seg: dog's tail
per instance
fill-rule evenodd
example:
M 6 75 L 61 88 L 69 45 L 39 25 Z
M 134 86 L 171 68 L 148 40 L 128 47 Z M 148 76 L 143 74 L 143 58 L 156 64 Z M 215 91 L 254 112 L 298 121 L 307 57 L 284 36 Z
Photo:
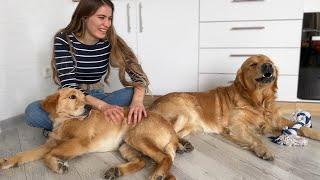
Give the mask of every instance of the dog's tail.
M 51 151 L 51 150 L 56 144 L 57 143 L 52 140 L 48 140 L 46 143 L 34 149 L 28 151 L 17 153 L 16 155 L 6 158 L 0 158 L 0 169 L 7 169 L 9 168 L 18 166 L 25 163 L 41 159 L 44 155 Z

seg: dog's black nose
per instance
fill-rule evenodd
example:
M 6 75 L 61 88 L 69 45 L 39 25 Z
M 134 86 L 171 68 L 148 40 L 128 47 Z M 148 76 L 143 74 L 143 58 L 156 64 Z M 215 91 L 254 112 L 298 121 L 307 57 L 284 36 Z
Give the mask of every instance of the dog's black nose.
M 264 73 L 264 76 L 269 77 L 273 74 L 274 70 L 272 64 L 268 63 L 264 63 L 261 67 L 261 71 L 263 75 Z
M 88 113 L 92 108 L 92 106 L 87 104 L 84 106 L 84 108 Z

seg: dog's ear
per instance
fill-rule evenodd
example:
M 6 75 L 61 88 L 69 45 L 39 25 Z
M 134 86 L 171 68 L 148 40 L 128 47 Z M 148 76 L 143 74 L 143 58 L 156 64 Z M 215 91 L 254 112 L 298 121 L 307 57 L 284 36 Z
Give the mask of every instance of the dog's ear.
M 235 82 L 237 84 L 243 89 L 247 89 L 244 78 L 244 75 L 241 67 L 237 72 Z
M 276 74 L 275 80 L 272 87 L 272 90 L 275 94 L 277 92 L 278 86 L 277 87 L 278 83 L 278 78 L 279 72 L 278 67 L 274 66 L 276 67 L 274 68 L 276 72 L 275 74 Z
M 56 108 L 58 101 L 59 97 L 59 93 L 58 92 L 56 93 L 51 95 L 45 98 L 47 99 L 43 100 L 41 104 L 43 109 L 51 115 L 57 114 L 56 113 Z

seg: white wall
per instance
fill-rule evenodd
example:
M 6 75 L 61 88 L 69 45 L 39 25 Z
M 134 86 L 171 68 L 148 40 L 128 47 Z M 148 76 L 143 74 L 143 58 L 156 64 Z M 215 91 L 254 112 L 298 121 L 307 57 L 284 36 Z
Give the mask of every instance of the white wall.
M 304 0 L 304 12 L 320 12 L 320 0 Z
M 76 4 L 70 0 L 17 0 L 1 0 L 0 13 L 0 103 L 0 121 L 23 113 L 27 104 L 33 101 L 44 97 L 55 90 L 56 86 L 52 82 L 51 78 L 45 78 L 43 74 L 46 67 L 49 67 L 51 58 L 54 33 L 68 24 Z

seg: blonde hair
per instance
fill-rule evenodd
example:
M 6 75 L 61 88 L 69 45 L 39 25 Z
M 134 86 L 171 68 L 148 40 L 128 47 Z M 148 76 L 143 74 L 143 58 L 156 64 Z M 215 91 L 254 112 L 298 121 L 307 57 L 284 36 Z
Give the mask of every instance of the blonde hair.
M 149 81 L 146 75 L 139 64 L 137 58 L 131 49 L 122 38 L 118 36 L 112 23 L 108 31 L 105 39 L 108 40 L 111 45 L 110 62 L 108 68 L 107 74 L 104 79 L 105 82 L 108 83 L 107 79 L 108 79 L 110 72 L 110 65 L 119 68 L 119 78 L 121 82 L 124 86 L 133 86 L 135 87 L 139 85 L 144 87 L 148 90 Z M 112 15 L 114 11 L 114 7 L 113 3 L 109 0 L 81 0 L 78 5 L 73 14 L 70 22 L 67 27 L 61 30 L 57 34 L 61 32 L 67 35 L 70 34 L 75 33 L 75 35 L 80 37 L 84 36 L 86 30 L 85 23 L 85 18 L 92 16 L 101 6 L 105 5 L 109 6 L 112 10 Z M 60 83 L 59 82 L 57 71 L 55 65 L 55 58 L 53 53 L 51 64 L 53 75 L 53 79 L 56 84 Z M 132 82 L 128 82 L 125 77 L 125 72 L 133 74 L 134 78 Z

